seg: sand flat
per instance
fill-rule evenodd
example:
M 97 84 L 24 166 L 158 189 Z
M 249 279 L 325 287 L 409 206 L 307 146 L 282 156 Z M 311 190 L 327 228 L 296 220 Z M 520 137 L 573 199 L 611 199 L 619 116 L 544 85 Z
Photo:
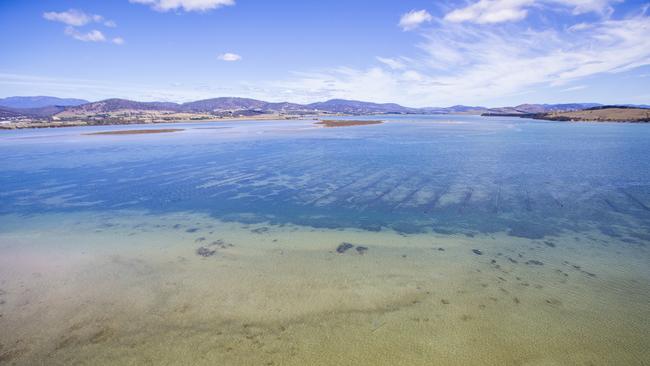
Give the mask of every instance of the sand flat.
M 0 326 L 13 332 L 0 332 L 3 360 L 21 366 L 41 363 L 94 365 L 123 364 L 238 364 L 327 365 L 331 364 L 388 365 L 430 365 L 432 359 L 441 365 L 526 364 L 639 364 L 646 354 L 643 334 L 647 332 L 648 281 L 629 281 L 644 272 L 642 258 L 623 267 L 608 249 L 595 245 L 588 255 L 575 252 L 587 238 L 555 237 L 558 247 L 537 246 L 505 234 L 472 238 L 431 234 L 403 235 L 390 231 L 330 230 L 296 226 L 223 222 L 198 214 L 145 215 L 141 212 L 115 212 L 39 215 L 27 219 L 15 216 L 3 217 L 5 229 L 0 237 L 2 292 Z M 370 248 L 362 255 L 353 249 L 341 254 L 334 249 L 343 241 Z M 196 255 L 196 248 L 213 244 L 217 254 L 207 258 Z M 525 264 L 528 259 L 543 261 L 543 265 Z M 482 255 L 475 255 L 469 248 L 481 248 Z M 621 255 L 629 256 L 635 249 L 627 248 Z

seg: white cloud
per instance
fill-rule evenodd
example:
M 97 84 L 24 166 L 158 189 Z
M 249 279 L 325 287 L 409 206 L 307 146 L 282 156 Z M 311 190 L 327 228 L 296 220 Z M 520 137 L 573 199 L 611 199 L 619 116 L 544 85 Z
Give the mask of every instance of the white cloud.
M 81 31 L 76 27 L 81 27 L 88 24 L 95 23 L 103 24 L 104 26 L 112 28 L 117 26 L 115 22 L 111 20 L 106 20 L 103 16 L 95 14 L 88 14 L 80 10 L 72 9 L 62 12 L 47 12 L 42 14 L 44 18 L 51 21 L 55 21 L 68 24 L 63 33 L 77 40 L 85 42 L 106 42 L 107 40 L 106 36 L 100 31 L 95 29 L 88 31 Z M 111 40 L 112 43 L 119 45 L 124 44 L 124 39 L 120 37 L 116 37 Z
M 591 28 L 591 24 L 582 22 L 584 23 L 578 23 L 573 25 L 568 28 L 568 31 L 575 32 L 586 30 L 590 28 Z
M 398 59 L 392 58 L 377 57 L 377 60 L 393 69 L 400 69 L 404 68 L 404 63 Z
M 575 15 L 587 13 L 592 12 L 603 14 L 610 14 L 613 10 L 610 4 L 614 2 L 620 2 L 624 0 L 554 0 L 553 2 L 561 5 L 563 4 L 574 7 L 572 13 Z
M 490 23 L 496 23 L 508 21 L 515 21 L 523 19 L 527 16 L 527 10 L 523 8 L 533 4 L 535 0 L 479 0 L 479 1 L 464 8 L 455 10 L 447 14 L 444 19 L 453 22 L 463 22 L 468 21 L 481 24 Z
M 293 90 L 296 95 L 304 95 L 305 99 L 349 98 L 401 103 L 405 105 L 424 106 L 452 104 L 461 102 L 480 104 L 491 100 L 510 97 L 541 88 L 557 87 L 604 73 L 617 73 L 650 64 L 650 16 L 638 15 L 618 20 L 604 19 L 591 23 L 588 31 L 576 33 L 565 30 L 532 30 L 526 25 L 502 28 L 488 27 L 466 24 L 442 23 L 437 27 L 424 32 L 425 41 L 420 45 L 421 55 L 410 59 L 400 58 L 403 67 L 396 69 L 379 58 L 376 66 L 360 69 L 342 67 L 298 74 L 288 80 L 270 83 L 278 88 Z
M 218 59 L 224 61 L 232 62 L 241 60 L 242 58 L 240 55 L 232 53 L 225 53 L 218 56 Z
M 586 89 L 588 87 L 585 85 L 580 85 L 576 86 L 567 88 L 560 90 L 563 92 L 568 92 L 580 90 Z
M 332 98 L 360 99 L 381 102 L 395 102 L 410 106 L 437 106 L 455 104 L 488 104 L 496 100 L 521 100 L 522 95 L 566 92 L 565 96 L 583 86 L 590 87 L 591 78 L 608 73 L 617 73 L 650 64 L 650 18 L 644 12 L 608 19 L 606 4 L 612 4 L 602 1 L 600 6 L 591 7 L 594 14 L 580 19 L 583 23 L 556 24 L 556 28 L 550 28 L 546 22 L 542 28 L 535 28 L 536 23 L 523 22 L 478 24 L 477 19 L 456 22 L 431 19 L 429 26 L 420 28 L 419 34 L 424 38 L 417 44 L 416 52 L 408 57 L 398 54 L 369 59 L 367 67 L 357 68 L 342 67 L 296 72 L 285 79 L 235 83 L 224 89 L 216 89 L 211 85 L 198 87 L 176 88 L 167 92 L 166 98 L 200 99 L 216 95 L 238 95 L 270 100 L 285 98 L 299 103 Z M 533 5 L 520 6 L 520 9 L 545 11 L 541 15 L 562 11 L 561 19 L 566 20 L 569 14 L 591 8 L 580 4 L 578 0 L 568 0 L 554 8 L 548 6 L 556 0 L 536 0 Z M 156 88 L 149 86 L 133 86 L 133 91 L 112 89 L 115 83 L 106 82 L 104 95 L 128 95 L 135 99 L 148 93 L 160 97 Z M 56 86 L 74 93 L 78 87 L 57 81 Z M 17 87 L 28 81 L 9 80 L 4 84 Z M 83 32 L 74 34 L 89 41 L 92 37 Z M 221 54 L 220 59 L 234 59 L 228 54 Z M 639 98 L 622 92 L 623 98 Z
M 405 31 L 413 30 L 423 23 L 432 21 L 432 16 L 425 10 L 412 10 L 402 15 L 399 22 L 399 26 Z
M 210 90 L 203 92 L 187 88 L 183 89 L 175 88 L 171 91 L 168 83 L 154 85 L 150 84 L 117 83 L 113 80 L 71 79 L 72 78 L 49 77 L 38 75 L 12 74 L 0 72 L 0 89 L 7 95 L 30 95 L 37 90 L 48 95 L 57 95 L 63 97 L 80 97 L 90 100 L 98 100 L 117 97 L 145 101 L 189 101 L 209 98 L 218 95 L 232 95 L 234 91 L 219 87 L 210 84 Z
M 69 26 L 65 28 L 64 33 L 69 36 L 77 40 L 85 42 L 105 42 L 106 38 L 102 32 L 98 30 L 92 30 L 88 32 L 81 32 L 73 27 Z
M 148 5 L 158 11 L 165 12 L 171 10 L 181 9 L 188 12 L 193 11 L 206 11 L 219 8 L 225 6 L 230 6 L 235 5 L 235 0 L 128 0 L 132 3 L 136 3 Z
M 43 13 L 43 17 L 48 20 L 61 22 L 68 25 L 73 26 L 82 26 L 87 24 L 93 20 L 91 16 L 81 11 L 75 9 L 71 9 L 63 12 L 47 12 Z
M 445 15 L 444 19 L 451 22 L 471 22 L 481 24 L 489 24 L 521 20 L 527 17 L 529 8 L 540 7 L 543 5 L 551 5 L 553 9 L 561 9 L 570 8 L 575 15 L 593 12 L 608 16 L 613 10 L 610 4 L 613 2 L 619 2 L 623 0 L 480 0 L 465 7 L 451 11 Z
M 47 19 L 47 20 L 60 22 L 66 24 L 70 26 L 83 26 L 92 22 L 97 23 L 101 23 L 108 27 L 115 27 L 116 23 L 111 20 L 106 20 L 100 15 L 96 15 L 88 14 L 80 10 L 75 9 L 71 9 L 63 12 L 47 12 L 43 13 L 43 18 Z

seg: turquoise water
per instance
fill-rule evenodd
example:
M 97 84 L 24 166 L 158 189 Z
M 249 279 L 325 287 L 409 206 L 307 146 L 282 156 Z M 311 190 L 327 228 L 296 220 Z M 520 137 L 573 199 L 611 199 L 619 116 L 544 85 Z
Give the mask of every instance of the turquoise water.
M 648 358 L 650 299 L 650 124 L 560 123 L 521 119 L 469 116 L 382 116 L 385 124 L 324 129 L 307 120 L 214 122 L 137 126 L 114 126 L 2 131 L 0 137 L 0 364 L 121 364 L 430 365 L 433 359 L 442 365 L 518 364 L 523 365 L 642 365 Z M 182 128 L 180 132 L 140 135 L 87 135 L 93 132 L 136 128 Z M 343 242 L 353 246 L 347 252 L 336 252 Z

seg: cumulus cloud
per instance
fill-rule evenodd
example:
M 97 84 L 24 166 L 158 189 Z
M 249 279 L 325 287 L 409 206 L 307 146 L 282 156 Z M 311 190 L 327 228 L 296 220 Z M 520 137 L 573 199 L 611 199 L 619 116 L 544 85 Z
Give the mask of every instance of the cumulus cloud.
M 575 15 L 592 12 L 603 14 L 609 14 L 613 11 L 610 3 L 622 1 L 620 0 L 480 0 L 465 7 L 454 10 L 445 15 L 444 19 L 451 22 L 471 22 L 481 24 L 487 24 L 514 21 L 519 21 L 527 17 L 529 9 L 535 7 L 539 7 L 543 5 L 551 5 L 555 8 L 559 9 L 564 8 L 570 8 Z
M 88 32 L 81 32 L 70 26 L 65 28 L 64 33 L 69 36 L 77 40 L 85 42 L 105 42 L 106 38 L 102 32 L 98 30 L 92 30 Z
M 105 20 L 103 16 L 99 15 L 88 14 L 80 10 L 73 9 L 61 12 L 47 12 L 43 13 L 43 18 L 52 21 L 60 22 L 70 26 L 75 26 L 77 27 L 86 25 L 90 23 L 101 23 L 108 27 L 115 27 L 116 23 L 111 20 Z
M 425 10 L 412 10 L 402 15 L 399 22 L 399 26 L 405 31 L 413 30 L 423 23 L 432 21 L 432 16 Z
M 82 26 L 92 21 L 92 17 L 81 11 L 75 9 L 71 9 L 63 12 L 47 12 L 43 13 L 43 17 L 48 20 L 61 22 L 68 25 L 73 26 Z
M 158 11 L 164 12 L 172 10 L 183 10 L 187 12 L 196 11 L 202 12 L 219 8 L 225 6 L 230 6 L 235 5 L 235 0 L 128 0 L 132 3 L 135 3 L 148 5 Z
M 218 56 L 218 59 L 223 61 L 232 62 L 241 60 L 243 58 L 239 55 L 234 53 L 225 53 Z
M 85 42 L 105 42 L 109 39 L 102 32 L 96 29 L 88 31 L 82 31 L 77 28 L 90 24 L 101 24 L 112 29 L 117 26 L 114 21 L 105 19 L 103 16 L 95 14 L 89 14 L 77 9 L 72 9 L 62 12 L 47 12 L 43 13 L 43 18 L 52 21 L 60 22 L 67 25 L 63 33 L 74 39 Z M 124 39 L 120 37 L 116 37 L 111 40 L 111 43 L 119 45 L 124 44 Z

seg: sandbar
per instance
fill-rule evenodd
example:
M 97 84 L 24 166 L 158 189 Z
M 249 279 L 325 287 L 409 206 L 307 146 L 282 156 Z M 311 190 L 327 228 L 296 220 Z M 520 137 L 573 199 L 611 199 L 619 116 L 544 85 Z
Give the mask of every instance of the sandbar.
M 365 125 L 382 124 L 384 121 L 376 120 L 322 120 L 315 123 L 327 127 L 344 127 L 361 125 Z

